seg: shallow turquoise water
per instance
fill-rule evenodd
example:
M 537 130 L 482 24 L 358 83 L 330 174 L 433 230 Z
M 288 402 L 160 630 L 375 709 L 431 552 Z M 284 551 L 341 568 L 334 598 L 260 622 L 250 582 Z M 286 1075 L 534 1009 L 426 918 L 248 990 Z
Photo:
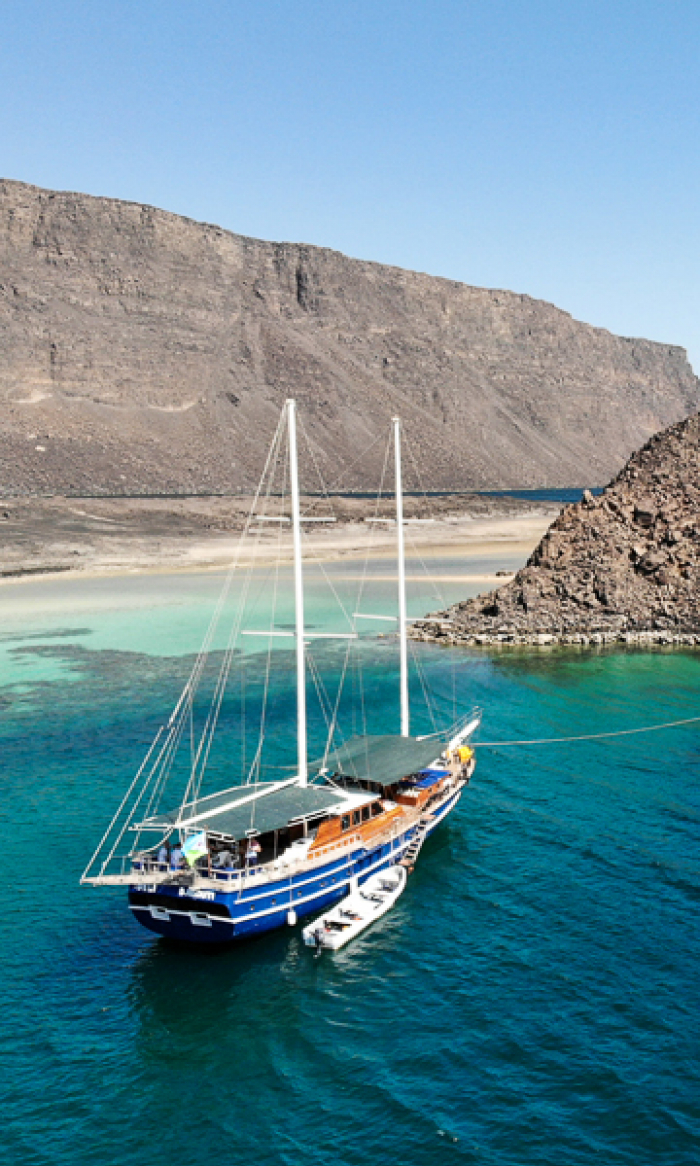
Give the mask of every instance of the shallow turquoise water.
M 79 888 L 80 873 L 155 728 L 178 692 L 210 614 L 217 588 L 212 578 L 93 582 L 80 594 L 75 583 L 44 584 L 42 607 L 6 603 L 1 623 L 0 729 L 4 879 L 2 885 L 2 1161 L 31 1164 L 251 1161 L 258 1164 L 466 1162 L 511 1166 L 590 1163 L 679 1166 L 697 1162 L 700 1135 L 699 840 L 698 732 L 695 728 L 594 743 L 482 750 L 475 780 L 449 821 L 424 849 L 416 872 L 393 914 L 338 956 L 311 960 L 295 928 L 216 956 L 167 948 L 131 921 L 122 893 Z M 419 654 L 433 699 L 446 716 L 457 703 L 485 707 L 483 740 L 555 736 L 673 719 L 700 713 L 700 656 L 680 653 L 452 652 L 425 646 Z M 369 729 L 392 728 L 397 716 L 395 648 L 388 639 L 363 645 Z M 289 651 L 276 652 L 271 683 L 277 723 L 291 732 L 293 712 Z M 319 666 L 331 689 L 342 649 L 330 643 L 316 649 Z M 320 592 L 310 600 L 310 617 L 319 627 L 332 617 Z M 224 730 L 220 768 L 236 753 L 235 735 Z M 371 602 L 389 605 L 392 593 L 378 580 Z M 311 734 L 322 739 L 322 718 L 312 710 Z M 295 751 L 281 733 L 279 761 Z M 246 669 L 253 679 L 259 658 L 250 654 Z M 235 721 L 236 694 L 224 712 Z M 431 727 L 422 713 L 415 729 Z

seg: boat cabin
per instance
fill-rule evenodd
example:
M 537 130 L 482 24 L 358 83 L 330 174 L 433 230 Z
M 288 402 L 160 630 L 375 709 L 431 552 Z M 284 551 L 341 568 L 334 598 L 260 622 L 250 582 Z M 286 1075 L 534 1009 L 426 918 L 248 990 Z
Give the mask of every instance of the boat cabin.
M 450 768 L 439 768 L 434 759 L 442 743 L 432 738 L 357 736 L 316 763 L 316 775 L 309 785 L 300 785 L 297 778 L 240 786 L 188 802 L 178 809 L 146 819 L 133 828 L 140 833 L 157 832 L 160 841 L 135 857 L 135 868 L 165 874 L 190 867 L 203 876 L 222 880 L 237 872 L 256 873 L 270 863 L 318 860 L 354 842 L 364 846 L 412 811 L 422 813 L 444 792 L 444 787 L 453 775 Z M 185 857 L 175 842 L 179 838 L 186 850 L 191 839 L 198 838 L 197 852 Z

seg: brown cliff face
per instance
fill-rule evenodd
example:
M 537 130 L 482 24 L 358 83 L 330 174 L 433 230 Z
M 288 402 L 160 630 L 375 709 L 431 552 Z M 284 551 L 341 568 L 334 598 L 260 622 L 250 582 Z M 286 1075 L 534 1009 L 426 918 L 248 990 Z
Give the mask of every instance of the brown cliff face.
M 383 430 L 391 414 L 401 414 L 428 489 L 589 484 L 605 480 L 653 431 L 686 415 L 700 404 L 699 385 L 681 348 L 621 338 L 580 323 L 545 302 L 355 260 L 322 248 L 255 241 L 146 206 L 0 181 L 0 492 L 226 491 L 250 488 L 257 480 L 267 441 L 284 397 L 294 394 L 326 480 L 346 488 L 367 486 L 350 467 L 358 451 Z
M 525 566 L 510 583 L 496 591 L 458 605 L 441 614 L 449 623 L 431 626 L 429 618 L 416 629 L 419 636 L 463 642 L 579 642 L 593 638 L 595 642 L 654 640 L 700 643 L 700 413 L 649 440 L 598 498 L 586 493 L 581 503 L 563 509 Z

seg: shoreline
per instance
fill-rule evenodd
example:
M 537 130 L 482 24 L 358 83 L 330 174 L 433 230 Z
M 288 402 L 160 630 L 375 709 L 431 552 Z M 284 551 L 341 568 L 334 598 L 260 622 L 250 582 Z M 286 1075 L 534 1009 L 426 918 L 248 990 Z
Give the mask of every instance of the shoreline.
M 460 634 L 438 626 L 430 617 L 415 621 L 409 634 L 414 641 L 442 644 L 447 647 L 474 647 L 497 648 L 506 650 L 528 647 L 554 648 L 627 646 L 632 647 L 700 647 L 700 633 L 671 632 L 663 629 L 648 629 L 554 633 L 550 632 L 514 633 L 478 633 Z
M 69 579 L 140 574 L 186 574 L 292 563 L 291 532 L 282 537 L 271 531 L 241 543 L 243 508 L 238 504 L 236 515 L 211 513 L 211 509 L 188 506 L 175 512 L 165 507 L 118 514 L 114 503 L 84 510 L 62 500 L 49 505 L 16 507 L 0 525 L 0 587 L 57 578 Z M 470 559 L 462 575 L 457 569 L 449 578 L 487 587 L 498 583 L 507 564 L 509 576 L 527 559 L 560 508 L 557 504 L 476 506 L 476 512 L 455 509 L 423 499 L 406 530 L 406 554 L 409 576 L 413 560 L 427 558 Z M 393 559 L 395 535 L 389 525 L 372 526 L 345 512 L 331 527 L 321 524 L 306 529 L 304 542 L 307 565 Z M 485 560 L 483 571 L 473 560 Z M 6 514 L 9 503 L 0 503 Z

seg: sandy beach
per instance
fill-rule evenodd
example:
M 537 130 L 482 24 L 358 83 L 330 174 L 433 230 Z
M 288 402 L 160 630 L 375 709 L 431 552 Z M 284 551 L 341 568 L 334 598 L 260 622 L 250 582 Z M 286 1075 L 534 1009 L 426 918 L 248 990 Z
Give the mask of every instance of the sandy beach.
M 240 567 L 292 560 L 291 530 L 272 520 L 240 542 L 251 499 L 136 500 L 132 499 L 55 499 L 11 499 L 0 503 L 0 582 L 7 585 L 44 575 L 116 575 L 148 572 L 222 570 L 234 563 Z M 527 558 L 559 509 L 555 504 L 523 504 L 516 499 L 469 497 L 407 499 L 406 553 L 410 572 L 412 562 L 423 558 L 469 560 L 463 581 L 492 584 L 496 569 L 515 569 Z M 335 521 L 310 522 L 305 530 L 305 553 L 310 561 L 330 562 L 394 556 L 395 528 L 390 524 L 391 504 L 388 500 L 379 511 L 364 498 L 310 500 L 306 508 L 313 516 Z

